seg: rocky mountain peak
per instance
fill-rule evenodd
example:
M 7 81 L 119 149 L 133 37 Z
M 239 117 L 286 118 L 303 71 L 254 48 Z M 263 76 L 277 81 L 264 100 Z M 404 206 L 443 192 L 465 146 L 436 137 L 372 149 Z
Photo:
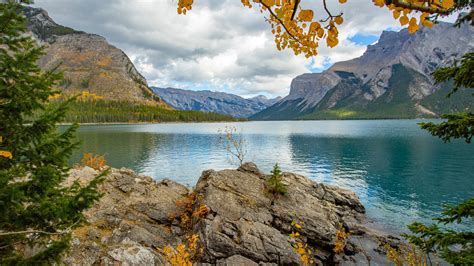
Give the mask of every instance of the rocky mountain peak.
M 216 92 L 207 90 L 197 91 L 169 88 L 164 88 L 152 87 L 153 91 L 167 103 L 174 108 L 180 110 L 191 110 L 220 113 L 242 118 L 248 117 L 272 105 L 282 98 L 278 98 L 269 99 L 263 95 L 247 99 L 237 95 L 223 92 Z
M 362 56 L 346 61 L 336 63 L 327 70 L 321 73 L 311 73 L 300 75 L 292 81 L 289 95 L 282 100 L 274 110 L 268 109 L 253 117 L 259 119 L 275 119 L 283 113 L 287 120 L 286 114 L 291 113 L 291 117 L 319 111 L 341 108 L 345 110 L 351 105 L 357 106 L 358 112 L 367 112 L 367 108 L 376 101 L 384 101 L 385 105 L 393 103 L 400 104 L 404 101 L 412 101 L 413 103 L 406 102 L 408 109 L 416 107 L 411 114 L 414 118 L 419 115 L 436 114 L 438 110 L 443 109 L 439 104 L 433 105 L 436 110 L 430 110 L 425 106 L 420 108 L 420 101 L 440 90 L 442 86 L 435 83 L 431 75 L 436 68 L 451 64 L 454 60 L 458 60 L 464 53 L 474 50 L 474 28 L 467 23 L 458 28 L 449 23 L 441 22 L 431 28 L 424 27 L 414 34 L 409 34 L 406 28 L 398 32 L 384 30 L 378 42 L 369 46 Z M 392 110 L 390 116 L 396 117 L 398 112 Z M 398 97 L 394 97 L 395 90 L 399 91 Z M 467 107 L 463 105 L 457 108 L 462 109 Z M 405 116 L 411 117 L 409 113 Z
M 108 43 L 104 37 L 94 34 L 90 34 L 57 24 L 44 9 L 25 6 L 23 11 L 28 20 L 28 28 L 40 44 L 45 44 L 45 54 L 39 62 L 40 66 L 45 69 L 50 69 L 60 65 L 59 70 L 64 73 L 64 80 L 60 83 L 64 93 L 75 95 L 84 91 L 101 96 L 107 100 L 116 100 L 161 105 L 165 105 L 149 88 L 146 80 L 137 70 L 129 58 L 123 51 Z

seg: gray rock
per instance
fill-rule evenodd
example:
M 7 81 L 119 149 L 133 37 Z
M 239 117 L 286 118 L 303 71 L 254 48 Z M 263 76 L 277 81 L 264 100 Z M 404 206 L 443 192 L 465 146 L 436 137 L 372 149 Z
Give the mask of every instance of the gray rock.
M 131 241 L 125 241 L 123 246 L 116 248 L 112 250 L 107 253 L 114 261 L 119 263 L 125 266 L 138 266 L 157 265 L 158 262 L 165 263 L 164 259 L 159 255 L 151 250 Z
M 316 183 L 302 176 L 291 173 L 283 173 L 283 182 L 289 185 L 287 194 L 274 200 L 265 190 L 265 184 L 266 178 L 253 163 L 248 163 L 236 170 L 204 171 L 196 186 L 195 191 L 203 196 L 203 201 L 211 210 L 211 214 L 197 223 L 194 228 L 195 232 L 199 233 L 206 247 L 203 261 L 209 263 L 220 263 L 232 256 L 241 256 L 251 260 L 256 263 L 299 264 L 300 260 L 298 255 L 293 251 L 292 244 L 294 240 L 289 237 L 292 220 L 302 224 L 300 232 L 313 249 L 318 251 L 321 263 L 333 263 L 335 258 L 331 257 L 336 231 L 342 226 L 356 234 L 364 235 L 368 230 L 363 226 L 365 210 L 355 193 L 332 186 Z M 348 249 L 348 253 L 354 252 Z
M 28 29 L 40 44 L 45 45 L 45 54 L 38 62 L 43 69 L 50 69 L 59 66 L 59 70 L 64 73 L 64 80 L 61 85 L 63 92 L 68 95 L 77 94 L 85 90 L 103 97 L 108 100 L 121 100 L 159 105 L 165 105 L 149 88 L 146 80 L 137 70 L 128 56 L 120 49 L 108 43 L 106 39 L 98 35 L 75 30 L 58 24 L 43 9 L 26 6 L 22 9 L 28 19 Z
M 157 182 L 148 177 L 139 175 L 128 169 L 112 169 L 99 189 L 104 195 L 93 207 L 85 212 L 88 224 L 74 230 L 70 252 L 63 260 L 64 264 L 77 265 L 91 265 L 96 264 L 113 265 L 118 263 L 122 265 L 162 265 L 166 263 L 159 250 L 168 245 L 175 246 L 179 243 L 186 243 L 188 234 L 198 234 L 204 251 L 197 265 L 300 265 L 299 255 L 294 251 L 292 245 L 296 241 L 288 235 L 292 232 L 291 223 L 295 221 L 302 225 L 300 240 L 306 242 L 315 253 L 317 264 L 348 263 L 352 262 L 363 263 L 365 258 L 362 249 L 373 257 L 373 262 L 384 261 L 384 256 L 377 253 L 381 244 L 388 241 L 386 236 L 367 227 L 365 223 L 365 210 L 354 192 L 314 182 L 303 176 L 291 173 L 283 173 L 282 181 L 288 185 L 288 191 L 286 195 L 275 197 L 265 192 L 266 180 L 271 176 L 263 174 L 254 163 L 246 163 L 236 170 L 204 171 L 196 185 L 194 192 L 198 194 L 198 202 L 193 206 L 194 210 L 204 203 L 210 211 L 205 217 L 193 220 L 191 231 L 185 228 L 179 228 L 177 222 L 170 221 L 170 216 L 180 211 L 175 202 L 190 193 L 187 188 L 169 180 Z M 336 256 L 332 250 L 336 231 L 342 226 L 353 233 L 343 254 Z M 71 171 L 69 179 L 64 184 L 70 184 L 75 180 L 90 180 L 98 173 L 90 168 L 78 168 Z
M 260 265 L 242 256 L 238 255 L 235 255 L 228 258 L 220 260 L 217 261 L 217 266 L 257 266 Z
M 70 253 L 64 260 L 65 264 L 78 265 L 90 265 L 97 264 L 114 265 L 118 263 L 125 265 L 161 265 L 165 262 L 162 255 L 158 253 L 157 249 L 180 241 L 181 235 L 169 229 L 170 223 L 169 219 L 170 215 L 177 211 L 175 201 L 188 194 L 189 190 L 185 187 L 169 180 L 157 182 L 150 177 L 139 175 L 128 169 L 112 169 L 104 183 L 100 185 L 99 189 L 104 195 L 95 205 L 84 213 L 89 223 L 73 231 L 73 243 Z M 99 173 L 88 167 L 73 169 L 64 185 L 71 184 L 75 180 L 79 180 L 81 184 L 85 184 Z

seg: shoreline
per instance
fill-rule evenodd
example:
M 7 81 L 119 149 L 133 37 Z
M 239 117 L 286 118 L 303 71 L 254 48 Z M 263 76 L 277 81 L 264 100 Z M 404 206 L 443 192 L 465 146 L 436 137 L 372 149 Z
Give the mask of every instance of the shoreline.
M 221 265 L 256 265 L 260 263 L 292 265 L 301 265 L 300 255 L 294 251 L 293 243 L 302 243 L 310 253 L 317 250 L 314 259 L 323 264 L 357 262 L 364 265 L 368 255 L 375 264 L 386 263 L 386 257 L 383 247 L 388 243 L 397 245 L 402 243 L 399 235 L 382 230 L 366 217 L 365 207 L 354 192 L 334 186 L 315 182 L 302 175 L 284 171 L 280 177 L 288 187 L 284 195 L 277 196 L 268 190 L 267 184 L 270 175 L 259 170 L 254 163 L 245 163 L 237 169 L 204 170 L 192 190 L 170 179 L 157 180 L 125 168 L 112 168 L 100 188 L 103 196 L 87 213 L 88 224 L 74 231 L 72 251 L 64 261 L 75 264 L 86 258 L 95 263 L 107 261 L 126 261 L 125 257 L 117 254 L 126 254 L 130 247 L 140 252 L 149 264 L 163 265 L 166 261 L 162 253 L 155 251 L 175 243 L 186 243 L 190 236 L 196 236 L 204 252 L 195 263 L 207 263 Z M 100 172 L 86 166 L 72 169 L 68 182 L 91 180 Z M 351 233 L 342 252 L 334 252 L 335 238 L 340 229 Z M 103 245 L 94 246 L 98 238 Z
M 232 121 L 192 121 L 194 122 L 186 121 L 160 122 L 108 122 L 102 123 L 98 122 L 94 123 L 77 123 L 81 126 L 83 125 L 87 126 L 96 125 L 148 125 L 171 124 L 204 124 L 208 123 L 212 124 L 223 123 L 238 123 L 261 122 L 319 122 L 332 121 L 330 122 L 339 121 L 391 121 L 443 121 L 446 119 L 438 118 L 391 118 L 385 119 L 382 118 L 378 119 L 337 119 L 305 120 L 254 120 Z M 59 126 L 68 126 L 76 124 L 71 122 L 63 123 L 56 124 Z

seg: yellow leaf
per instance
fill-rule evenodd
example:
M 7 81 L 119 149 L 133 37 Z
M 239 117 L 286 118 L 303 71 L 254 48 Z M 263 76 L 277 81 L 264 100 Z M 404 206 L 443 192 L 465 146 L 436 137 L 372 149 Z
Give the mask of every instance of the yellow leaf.
M 299 19 L 303 21 L 309 22 L 312 21 L 314 15 L 313 10 L 301 10 L 298 16 Z
M 411 24 L 408 28 L 409 33 L 415 33 L 419 28 L 420 27 L 416 24 L 412 25 Z
M 398 19 L 399 18 L 401 14 L 400 11 L 396 10 L 395 11 L 394 9 L 393 14 L 394 19 Z
M 342 16 L 338 16 L 335 18 L 335 22 L 339 25 L 341 25 L 343 23 L 343 19 Z
M 2 157 L 6 158 L 11 159 L 13 158 L 12 153 L 8 151 L 0 150 L 0 157 Z
M 374 5 L 381 7 L 383 7 L 385 5 L 385 1 L 383 0 L 373 0 Z
M 339 0 L 340 3 L 343 4 L 347 2 L 347 0 Z
M 422 23 L 423 26 L 428 27 L 432 27 L 433 26 L 433 22 L 428 20 L 424 20 Z
M 322 38 L 325 32 L 323 28 L 319 28 L 317 34 L 319 38 Z
M 320 24 L 317 22 L 313 22 L 310 24 L 310 28 L 309 30 L 310 32 L 314 32 L 318 30 L 320 28 L 321 28 Z
M 402 26 L 407 24 L 409 21 L 408 17 L 405 15 L 400 18 L 400 23 Z
M 270 7 L 274 6 L 275 4 L 275 0 L 262 0 L 262 3 L 267 6 Z
M 454 3 L 454 0 L 443 0 L 441 4 L 443 8 L 448 9 L 452 7 L 453 7 Z

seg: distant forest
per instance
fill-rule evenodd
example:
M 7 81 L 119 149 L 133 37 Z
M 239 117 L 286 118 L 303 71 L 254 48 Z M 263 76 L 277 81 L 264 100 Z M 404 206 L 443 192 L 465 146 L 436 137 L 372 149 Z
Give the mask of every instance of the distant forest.
M 124 123 L 153 122 L 157 123 L 162 122 L 203 122 L 208 121 L 212 122 L 227 121 L 237 121 L 237 119 L 230 116 L 216 113 L 210 113 L 195 111 L 189 111 L 175 110 L 157 106 L 121 101 L 109 101 L 100 99 L 98 100 L 74 101 L 68 104 L 68 110 L 64 122 L 91 123 Z M 55 100 L 50 103 L 53 107 L 58 107 L 64 100 Z

